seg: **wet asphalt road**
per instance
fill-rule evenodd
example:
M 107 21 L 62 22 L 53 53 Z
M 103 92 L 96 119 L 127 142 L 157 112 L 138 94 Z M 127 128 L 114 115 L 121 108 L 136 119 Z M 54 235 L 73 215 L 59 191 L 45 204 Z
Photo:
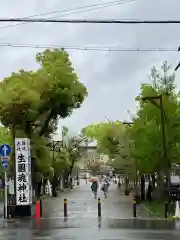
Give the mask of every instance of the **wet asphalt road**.
M 44 218 L 52 217 L 50 218 L 57 217 L 64 217 L 63 208 L 63 202 L 64 198 L 67 198 L 68 204 L 68 218 L 82 218 L 91 220 L 98 217 L 97 200 L 98 199 L 94 199 L 93 195 L 90 188 L 91 184 L 90 183 L 86 184 L 85 180 L 81 180 L 80 186 L 75 189 L 68 192 L 62 194 L 57 198 L 51 198 L 51 202 L 48 199 L 44 200 L 44 206 L 43 204 L 44 214 Z M 117 219 L 121 218 L 123 219 L 132 217 L 132 198 L 124 195 L 123 191 L 120 192 L 117 188 L 117 184 L 111 183 L 111 184 L 107 200 L 104 197 L 102 191 L 98 191 L 98 195 L 101 199 L 101 203 L 102 215 L 103 218 L 110 218 Z M 138 211 L 138 216 L 140 210 L 141 210 L 139 206 Z
M 90 190 L 90 185 L 86 184 L 82 181 L 80 187 L 69 192 L 64 192 L 57 198 L 53 198 L 45 199 L 43 204 L 44 210 L 44 219 L 38 220 L 32 219 L 16 220 L 12 220 L 8 222 L 0 221 L 0 239 L 15 240 L 28 240 L 32 239 L 53 240 L 67 239 L 82 240 L 101 240 L 142 240 L 146 239 L 153 240 L 180 240 L 180 222 L 160 220 L 151 220 L 141 217 L 145 217 L 141 208 L 138 209 L 138 219 L 132 219 L 132 206 L 130 197 L 126 197 L 117 190 L 115 185 L 111 186 L 108 199 L 102 199 L 102 217 L 100 221 L 97 216 L 97 200 L 94 199 Z M 63 199 L 68 198 L 68 219 L 63 219 Z

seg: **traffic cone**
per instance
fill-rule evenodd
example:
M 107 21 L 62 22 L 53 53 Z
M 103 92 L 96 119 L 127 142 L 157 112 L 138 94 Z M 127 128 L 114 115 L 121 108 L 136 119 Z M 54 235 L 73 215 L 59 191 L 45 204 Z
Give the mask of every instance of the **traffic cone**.
M 176 201 L 176 205 L 175 214 L 174 218 L 180 218 L 180 210 L 179 203 L 180 202 Z
M 41 205 L 39 200 L 37 200 L 36 203 L 36 213 L 35 218 L 37 219 L 41 218 Z

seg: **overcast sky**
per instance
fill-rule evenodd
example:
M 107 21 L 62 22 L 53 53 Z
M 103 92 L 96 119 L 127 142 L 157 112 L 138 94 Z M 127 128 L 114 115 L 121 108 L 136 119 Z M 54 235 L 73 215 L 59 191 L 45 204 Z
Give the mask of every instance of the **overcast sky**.
M 61 121 L 60 125 L 67 125 L 72 133 L 79 132 L 81 128 L 89 124 L 105 120 L 105 118 L 112 120 L 129 120 L 130 117 L 127 111 L 135 112 L 135 103 L 134 98 L 139 92 L 140 83 L 149 81 L 147 75 L 153 65 L 159 66 L 165 59 L 175 67 L 180 59 L 180 53 L 176 52 L 105 52 L 80 51 L 69 51 L 74 66 L 80 79 L 87 86 L 89 95 L 80 110 L 75 111 L 69 119 Z M 77 24 L 51 24 L 35 23 L 3 28 L 10 23 L 0 24 L 0 43 L 30 44 L 41 45 L 47 44 L 65 46 L 100 46 L 108 46 L 120 48 L 177 48 L 180 44 L 180 25 L 123 25 Z M 42 17 L 48 17 L 92 19 L 123 19 L 180 20 L 179 14 L 180 4 L 180 0 L 134 0 L 134 1 L 107 7 L 86 12 L 63 16 L 72 12 L 68 11 L 49 15 Z M 1 0 L 0 7 L 0 17 L 22 17 L 49 12 L 60 11 L 66 9 L 114 1 L 112 0 L 68 0 L 64 1 L 54 0 L 33 0 L 29 1 L 19 0 Z M 1 52 L 0 57 L 0 78 L 2 79 L 20 68 L 29 69 L 34 69 L 38 67 L 35 62 L 35 54 L 42 49 L 0 47 Z

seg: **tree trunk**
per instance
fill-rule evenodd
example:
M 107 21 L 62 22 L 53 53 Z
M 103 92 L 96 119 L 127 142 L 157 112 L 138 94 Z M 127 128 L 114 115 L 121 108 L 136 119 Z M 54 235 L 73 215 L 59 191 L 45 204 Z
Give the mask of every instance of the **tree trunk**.
M 165 172 L 161 171 L 158 173 L 157 182 L 157 186 L 158 184 L 156 191 L 156 196 L 158 201 L 162 201 L 164 198 L 164 173 Z
M 67 171 L 66 170 L 63 174 L 63 188 L 68 188 L 69 186 L 68 179 L 69 175 Z
M 156 174 L 152 174 L 151 176 L 152 180 L 152 185 L 154 190 L 156 186 L 155 185 L 156 182 L 155 175 Z
M 168 201 L 170 201 L 171 195 L 171 169 L 169 168 L 168 167 L 165 173 L 166 177 L 165 192 L 165 199 Z
M 56 175 L 54 175 L 51 182 L 52 186 L 52 193 L 53 197 L 57 197 L 57 188 L 59 184 L 59 181 Z
M 47 179 L 43 179 L 43 186 L 42 184 L 43 188 L 43 193 L 45 196 L 46 192 L 45 190 L 47 183 Z
M 153 183 L 149 182 L 148 186 L 146 199 L 149 201 L 152 201 L 152 184 Z
M 35 182 L 34 184 L 35 194 L 37 198 L 38 199 L 39 199 L 41 195 L 41 191 L 42 181 L 38 181 L 40 182 Z
M 69 171 L 69 174 L 71 177 L 73 168 L 74 167 L 75 159 L 72 159 Z
M 145 177 L 143 174 L 141 177 L 141 201 L 144 201 L 145 199 Z
M 71 189 L 72 187 L 72 171 L 74 166 L 75 160 L 76 159 L 72 159 L 70 168 L 68 174 L 68 184 Z
M 124 185 L 125 189 L 124 188 L 125 195 L 129 195 L 129 180 L 126 176 L 125 180 L 124 184 L 125 183 Z
M 44 133 L 49 124 L 49 122 L 51 119 L 53 114 L 53 110 L 51 110 L 44 123 L 44 124 L 41 129 L 39 134 L 41 137 Z
M 152 191 L 153 189 L 152 184 L 151 177 L 152 176 L 148 175 L 148 187 L 146 195 L 146 200 L 151 201 L 152 201 Z

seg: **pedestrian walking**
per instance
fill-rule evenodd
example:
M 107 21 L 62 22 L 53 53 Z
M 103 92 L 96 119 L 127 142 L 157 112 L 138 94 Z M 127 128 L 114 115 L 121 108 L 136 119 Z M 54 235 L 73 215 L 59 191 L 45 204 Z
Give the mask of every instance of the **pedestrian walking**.
M 97 196 L 98 184 L 98 182 L 97 181 L 93 181 L 91 187 L 93 193 L 96 200 Z
M 103 181 L 102 187 L 101 190 L 103 191 L 105 199 L 106 198 L 107 198 L 109 186 L 110 186 L 109 180 L 106 176 Z

